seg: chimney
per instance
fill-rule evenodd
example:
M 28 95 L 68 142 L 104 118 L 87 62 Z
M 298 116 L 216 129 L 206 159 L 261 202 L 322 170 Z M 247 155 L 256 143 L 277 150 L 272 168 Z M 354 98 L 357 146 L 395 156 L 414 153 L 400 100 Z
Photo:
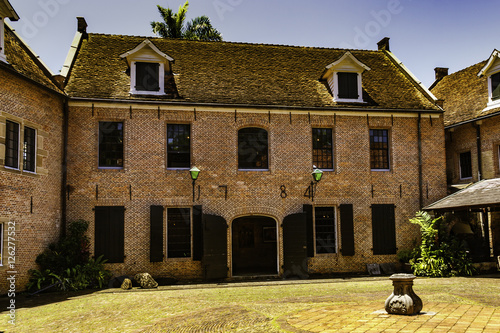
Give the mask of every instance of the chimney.
M 77 17 L 77 31 L 81 33 L 82 33 L 83 37 L 84 38 L 86 39 L 88 37 L 87 32 L 87 27 L 88 25 L 84 17 Z
M 378 50 L 381 51 L 385 50 L 389 52 L 390 52 L 389 41 L 390 38 L 389 37 L 385 37 L 377 43 L 378 47 Z
M 434 69 L 435 73 L 435 79 L 436 81 L 440 80 L 444 77 L 448 75 L 448 70 L 450 69 L 441 67 L 437 67 Z

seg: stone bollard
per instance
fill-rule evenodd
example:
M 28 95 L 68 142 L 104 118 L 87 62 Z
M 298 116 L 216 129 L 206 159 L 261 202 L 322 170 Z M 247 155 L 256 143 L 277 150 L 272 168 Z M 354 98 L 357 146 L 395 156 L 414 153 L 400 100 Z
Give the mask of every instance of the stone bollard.
M 393 282 L 394 289 L 392 294 L 387 299 L 385 302 L 385 311 L 390 314 L 413 315 L 418 313 L 422 310 L 423 304 L 421 300 L 414 292 L 412 288 L 413 281 L 416 277 L 412 274 L 399 273 L 391 275 L 390 278 Z

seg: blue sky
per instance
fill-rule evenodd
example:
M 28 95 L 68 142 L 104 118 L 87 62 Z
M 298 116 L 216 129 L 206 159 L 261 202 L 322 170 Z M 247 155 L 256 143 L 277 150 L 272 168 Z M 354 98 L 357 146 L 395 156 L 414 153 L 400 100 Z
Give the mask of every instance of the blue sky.
M 453 72 L 487 59 L 494 49 L 500 49 L 500 36 L 497 24 L 500 11 L 500 0 L 486 0 L 339 0 L 189 0 L 188 20 L 203 14 L 209 16 L 213 24 L 223 35 L 225 41 L 341 48 L 377 49 L 376 43 L 385 36 L 390 37 L 391 50 L 427 87 L 434 81 L 434 67 L 447 67 Z M 170 0 L 9 0 L 22 19 L 11 24 L 48 66 L 57 74 L 61 68 L 76 30 L 76 16 L 84 16 L 89 24 L 88 32 L 95 33 L 152 36 L 149 21 L 160 20 L 156 4 L 176 10 L 184 1 Z

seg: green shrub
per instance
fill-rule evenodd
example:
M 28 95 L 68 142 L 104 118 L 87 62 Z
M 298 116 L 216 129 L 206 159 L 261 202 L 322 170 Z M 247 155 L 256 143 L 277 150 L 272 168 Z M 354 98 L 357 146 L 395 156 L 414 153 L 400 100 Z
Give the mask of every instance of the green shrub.
M 51 285 L 55 284 L 59 290 L 80 290 L 88 288 L 101 288 L 105 286 L 111 275 L 109 271 L 104 268 L 105 261 L 102 256 L 95 259 L 90 258 L 89 243 L 89 239 L 85 234 L 88 228 L 88 222 L 81 220 L 69 223 L 68 228 L 68 232 L 67 236 L 62 238 L 56 243 L 50 244 L 47 249 L 37 256 L 36 261 L 40 265 L 40 270 L 29 270 L 30 278 L 27 288 L 30 291 L 43 289 Z
M 446 226 L 442 217 L 432 219 L 427 212 L 418 212 L 414 218 L 409 221 L 420 226 L 421 236 L 421 243 L 414 258 L 410 260 L 414 275 L 434 277 L 439 277 L 463 275 L 471 275 L 475 273 L 467 253 L 466 245 L 462 241 L 451 235 L 446 230 Z

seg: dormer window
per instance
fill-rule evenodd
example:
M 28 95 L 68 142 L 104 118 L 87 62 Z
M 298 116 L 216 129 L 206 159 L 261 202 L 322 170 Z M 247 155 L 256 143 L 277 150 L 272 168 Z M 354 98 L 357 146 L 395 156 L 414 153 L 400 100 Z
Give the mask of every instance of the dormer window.
M 494 101 L 499 100 L 500 98 L 500 72 L 493 74 L 490 77 L 490 81 L 489 83 L 491 87 L 491 100 Z
M 121 57 L 126 59 L 130 67 L 130 94 L 135 95 L 165 95 L 165 72 L 171 73 L 171 63 L 175 60 L 161 51 L 150 41 L 147 39 L 134 49 L 126 53 L 121 55 Z
M 485 76 L 487 77 L 488 91 L 488 100 L 487 107 L 483 111 L 487 111 L 496 108 L 500 107 L 500 53 L 498 50 L 494 50 L 486 64 L 481 70 L 478 74 L 479 77 Z
M 2 17 L 0 15 L 0 61 L 6 62 L 6 59 L 4 49 L 4 22 Z
M 358 73 L 342 72 L 337 73 L 338 93 L 338 99 L 353 99 L 357 100 L 359 98 L 358 85 Z
M 327 80 L 329 86 L 335 102 L 345 102 L 364 103 L 362 95 L 362 73 L 371 69 L 362 63 L 353 56 L 351 52 L 347 51 L 341 58 L 326 67 L 325 71 L 322 78 Z
M 19 17 L 8 0 L 3 0 L 5 1 L 0 1 L 0 61 L 7 62 L 5 52 L 4 37 L 5 29 L 4 25 L 5 23 L 4 19 L 9 17 L 10 21 L 15 21 L 19 20 Z
M 134 77 L 135 81 L 135 88 L 136 92 L 138 91 L 151 92 L 156 92 L 160 91 L 160 70 L 161 64 L 157 63 L 143 62 L 135 62 L 135 73 Z

